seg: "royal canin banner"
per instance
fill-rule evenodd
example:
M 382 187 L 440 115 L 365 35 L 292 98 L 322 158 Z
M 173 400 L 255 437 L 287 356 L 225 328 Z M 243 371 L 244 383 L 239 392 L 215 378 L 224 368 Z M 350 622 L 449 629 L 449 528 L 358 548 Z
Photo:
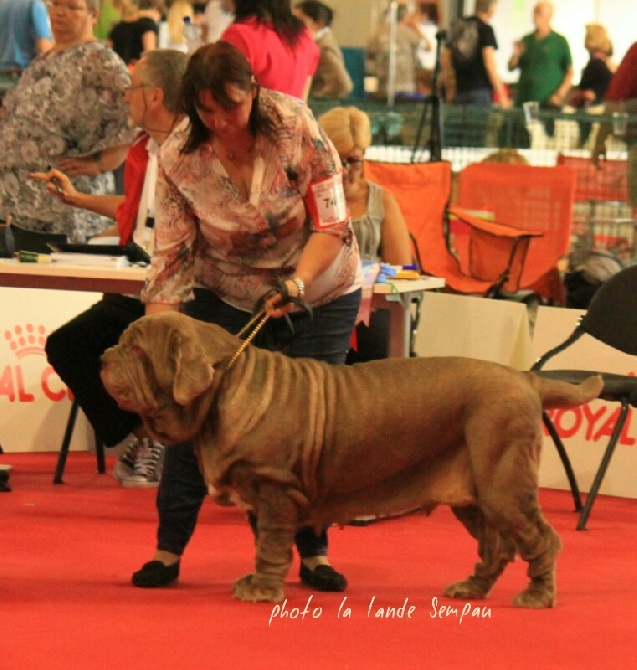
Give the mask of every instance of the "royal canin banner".
M 570 409 L 553 410 L 549 413 L 569 455 L 580 487 L 585 492 L 589 491 L 609 440 L 619 411 L 619 403 L 608 403 L 596 400 L 586 405 Z M 626 355 L 584 334 L 576 343 L 547 363 L 545 369 L 557 369 L 596 370 L 627 375 L 637 375 L 637 358 Z M 633 476 L 637 469 L 637 416 L 632 407 L 602 484 L 600 493 L 637 499 L 637 479 Z M 540 307 L 534 329 L 532 345 L 534 360 L 566 339 L 576 326 L 583 311 L 560 308 Z M 569 485 L 562 465 L 552 440 L 545 431 L 546 436 L 540 466 L 540 485 L 549 488 L 568 489 Z
M 0 420 L 0 444 L 5 452 L 59 451 L 73 395 L 47 362 L 44 347 L 48 334 L 98 300 L 100 295 L 87 293 L 29 289 L 0 288 Z M 94 438 L 84 416 L 80 412 L 71 444 L 72 449 L 92 449 Z

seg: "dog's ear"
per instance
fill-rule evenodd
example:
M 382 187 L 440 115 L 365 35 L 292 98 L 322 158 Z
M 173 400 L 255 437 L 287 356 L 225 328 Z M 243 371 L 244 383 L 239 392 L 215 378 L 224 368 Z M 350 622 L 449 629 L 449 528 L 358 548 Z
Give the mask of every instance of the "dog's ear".
M 180 337 L 173 349 L 175 370 L 173 384 L 173 397 L 178 404 L 185 407 L 210 388 L 214 375 L 214 368 L 202 347 L 194 340 L 190 338 Z

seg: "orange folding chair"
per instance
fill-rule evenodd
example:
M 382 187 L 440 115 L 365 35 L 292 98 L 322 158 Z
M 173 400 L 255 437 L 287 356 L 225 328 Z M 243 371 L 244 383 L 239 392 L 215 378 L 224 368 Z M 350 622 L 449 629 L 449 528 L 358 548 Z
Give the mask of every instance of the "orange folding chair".
M 513 228 L 542 234 L 529 247 L 520 279 L 520 288 L 530 290 L 554 304 L 564 305 L 565 301 L 565 291 L 558 264 L 569 252 L 571 237 L 576 180 L 575 172 L 567 166 L 540 167 L 516 164 L 506 165 L 487 163 L 476 163 L 468 166 L 459 173 L 459 184 L 458 205 L 463 208 L 489 212 L 495 221 Z
M 486 220 L 460 208 L 449 206 L 451 187 L 451 166 L 449 162 L 401 164 L 365 161 L 365 177 L 388 189 L 396 198 L 411 234 L 422 272 L 446 279 L 446 290 L 459 293 L 493 297 L 503 292 L 514 292 L 518 290 L 531 239 L 542 234 L 536 231 L 527 231 Z M 470 232 L 460 251 L 452 248 L 449 231 L 450 219 L 458 220 L 467 226 Z

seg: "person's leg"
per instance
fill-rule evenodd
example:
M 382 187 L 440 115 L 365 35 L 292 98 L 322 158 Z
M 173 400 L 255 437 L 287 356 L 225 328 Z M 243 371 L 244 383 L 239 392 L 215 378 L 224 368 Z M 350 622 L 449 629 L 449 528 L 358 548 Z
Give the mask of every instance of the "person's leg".
M 272 324 L 272 333 L 275 344 L 290 342 L 283 352 L 292 357 L 308 357 L 336 365 L 344 364 L 347 356 L 351 336 L 360 303 L 361 291 L 346 295 L 326 306 L 315 309 L 312 319 L 306 315 L 294 315 L 292 319 L 297 337 L 290 338 L 286 322 L 282 318 Z M 317 533 L 313 527 L 301 527 L 296 534 L 296 546 L 302 561 L 300 575 L 303 583 L 317 590 L 324 591 L 343 591 L 347 585 L 346 578 L 331 567 L 327 556 L 328 546 L 327 527 L 323 528 Z
M 179 575 L 179 561 L 194 532 L 200 509 L 208 491 L 194 452 L 194 445 L 192 441 L 168 447 L 165 452 L 162 475 L 156 501 L 158 515 L 157 546 L 154 558 L 133 574 L 133 585 L 141 587 L 161 587 L 174 583 Z M 237 334 L 250 319 L 250 314 L 237 310 L 222 302 L 211 291 L 195 290 L 196 299 L 185 306 L 185 313 L 194 318 L 219 325 L 230 332 Z
M 100 379 L 101 364 L 100 358 L 106 349 L 116 344 L 125 328 L 144 313 L 144 306 L 136 299 L 114 294 L 109 295 L 49 335 L 45 347 L 47 359 L 65 384 L 71 389 L 100 440 L 108 447 L 114 447 L 141 424 L 138 415 L 121 410 L 113 398 L 106 391 Z
M 143 565 L 141 569 L 133 574 L 132 582 L 135 586 L 146 588 L 166 586 L 175 582 L 179 575 L 179 567 L 180 559 L 194 531 L 201 506 L 208 492 L 196 458 L 192 441 L 167 447 L 165 451 L 162 475 L 160 480 L 156 503 L 159 519 L 157 535 L 157 548 L 153 559 Z

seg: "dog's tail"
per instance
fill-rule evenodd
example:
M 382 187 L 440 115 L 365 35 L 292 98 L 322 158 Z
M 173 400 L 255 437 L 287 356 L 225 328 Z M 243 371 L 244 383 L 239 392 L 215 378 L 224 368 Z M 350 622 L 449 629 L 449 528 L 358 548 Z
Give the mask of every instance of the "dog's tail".
M 603 381 L 601 375 L 591 375 L 579 384 L 573 384 L 563 381 L 552 379 L 531 374 L 533 384 L 538 392 L 544 409 L 574 407 L 591 401 L 599 396 L 603 388 Z

